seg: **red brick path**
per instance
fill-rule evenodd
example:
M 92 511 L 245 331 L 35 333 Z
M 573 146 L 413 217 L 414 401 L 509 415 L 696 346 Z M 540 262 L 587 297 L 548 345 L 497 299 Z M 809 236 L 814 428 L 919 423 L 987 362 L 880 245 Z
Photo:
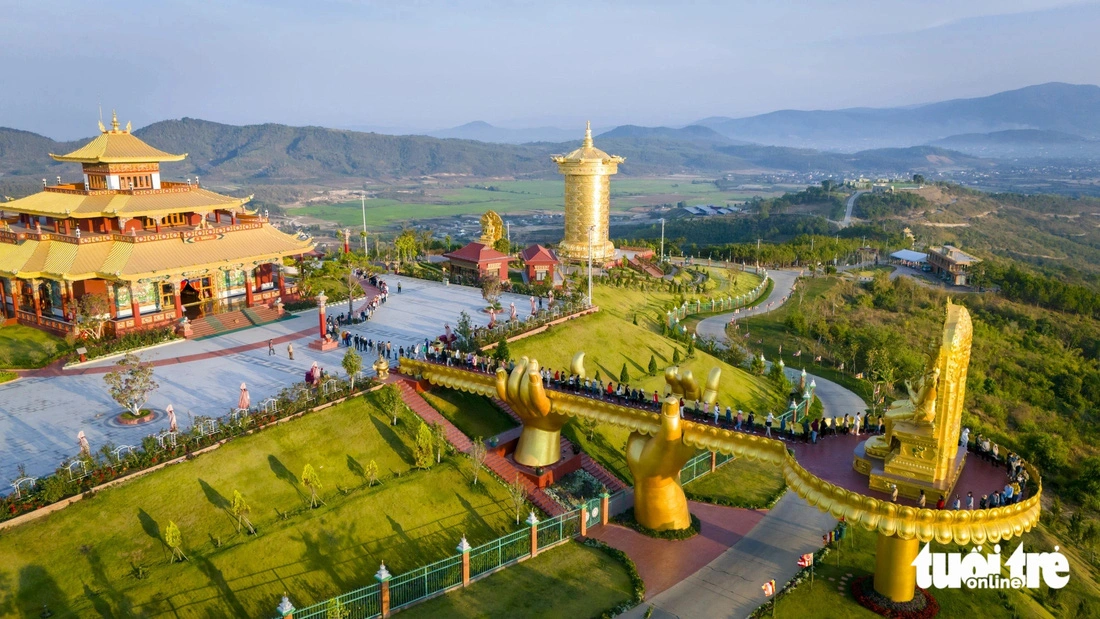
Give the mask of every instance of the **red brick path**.
M 708 564 L 745 536 L 764 516 L 766 512 L 761 511 L 717 506 L 693 501 L 689 503 L 690 512 L 701 520 L 701 529 L 699 534 L 687 540 L 678 541 L 662 540 L 648 537 L 626 527 L 611 524 L 591 529 L 589 535 L 625 552 L 635 563 L 639 573 L 646 585 L 646 597 L 650 598 L 676 584 Z

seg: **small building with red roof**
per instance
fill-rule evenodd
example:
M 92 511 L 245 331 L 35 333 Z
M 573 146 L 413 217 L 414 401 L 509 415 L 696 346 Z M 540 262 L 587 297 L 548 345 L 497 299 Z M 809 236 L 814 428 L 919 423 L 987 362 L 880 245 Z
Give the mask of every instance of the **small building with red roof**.
M 522 251 L 519 256 L 524 265 L 525 278 L 529 284 L 537 284 L 544 283 L 556 286 L 555 274 L 559 272 L 561 263 L 555 251 L 537 244 L 533 244 Z
M 508 270 L 509 256 L 487 245 L 477 242 L 472 242 L 457 250 L 443 255 L 451 265 L 452 276 L 459 276 L 475 280 L 490 276 L 497 277 L 502 283 L 508 280 Z

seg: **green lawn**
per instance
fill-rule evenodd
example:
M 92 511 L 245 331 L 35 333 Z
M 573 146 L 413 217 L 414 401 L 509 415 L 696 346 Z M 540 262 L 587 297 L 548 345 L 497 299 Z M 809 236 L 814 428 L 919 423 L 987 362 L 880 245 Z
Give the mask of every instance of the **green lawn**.
M 931 590 L 940 606 L 939 617 L 951 618 L 958 617 L 1008 618 L 1019 617 L 1100 617 L 1100 594 L 1093 576 L 1094 572 L 1069 545 L 1062 543 L 1061 550 L 1070 560 L 1070 581 L 1066 588 L 1052 592 L 1046 587 L 1034 590 L 938 589 Z M 853 543 L 850 538 L 842 539 L 839 560 L 835 550 L 815 567 L 815 581 L 811 590 L 808 580 L 790 594 L 780 598 L 776 608 L 777 616 L 792 617 L 820 616 L 822 609 L 830 609 L 834 616 L 871 619 L 879 616 L 856 604 L 848 586 L 838 590 L 841 577 L 851 573 L 857 578 L 873 572 L 876 534 L 862 530 L 857 531 Z M 1050 551 L 1057 542 L 1041 528 L 1022 536 L 1026 552 Z M 958 546 L 933 544 L 933 552 L 954 552 L 959 550 Z M 1015 550 L 1015 541 L 1002 545 L 1002 562 Z
M 427 618 L 498 617 L 596 617 L 605 610 L 630 600 L 631 584 L 625 569 L 619 562 L 601 550 L 586 547 L 576 542 L 570 542 L 543 552 L 538 556 L 491 575 L 471 585 L 401 611 L 399 616 L 405 619 Z
M 593 376 L 598 372 L 605 382 L 610 379 L 617 383 L 623 363 L 627 365 L 631 386 L 642 388 L 651 397 L 654 390 L 664 393 L 665 383 L 662 370 L 672 364 L 674 342 L 641 326 L 636 326 L 616 315 L 625 315 L 621 310 L 607 310 L 608 304 L 602 303 L 600 312 L 552 328 L 546 332 L 509 344 L 513 359 L 523 356 L 534 357 L 542 366 L 567 371 L 574 352 L 587 351 L 585 362 L 586 371 Z M 698 381 L 704 382 L 711 367 L 722 367 L 718 401 L 724 411 L 725 406 L 747 410 L 779 410 L 787 408 L 768 383 L 697 350 L 693 359 L 684 360 L 679 367 L 691 370 Z M 590 440 L 575 422 L 571 420 L 563 430 L 566 436 L 599 462 L 626 481 L 631 480 L 623 451 L 629 431 L 604 423 Z M 650 356 L 654 357 L 660 371 L 652 377 L 646 374 Z M 686 348 L 678 345 L 681 357 L 685 356 Z
M 661 325 L 657 317 L 661 316 L 661 322 L 665 321 L 667 308 L 676 303 L 679 295 L 664 291 L 644 291 L 631 288 L 620 288 L 608 285 L 594 285 L 593 290 L 594 303 L 601 307 L 601 312 L 607 312 L 623 320 L 631 322 L 637 314 L 638 325 L 659 333 Z M 707 268 L 711 275 L 707 295 L 684 294 L 686 300 L 703 299 L 709 296 L 715 297 L 729 295 L 736 297 L 748 293 L 760 283 L 762 277 L 750 272 L 738 272 L 736 279 L 731 286 L 729 275 L 718 268 Z
M 781 494 L 786 485 L 780 468 L 745 458 L 737 458 L 720 466 L 713 472 L 699 478 L 684 487 L 690 498 L 730 506 L 756 508 L 762 507 Z
M 456 390 L 437 387 L 422 395 L 429 404 L 470 438 L 481 437 L 486 439 L 511 429 L 518 425 L 511 417 L 496 407 L 485 397 Z
M 44 367 L 69 350 L 68 344 L 62 339 L 38 329 L 21 325 L 0 326 L 0 368 L 26 369 Z
M 505 488 L 491 479 L 471 489 L 467 459 L 457 456 L 427 471 L 413 471 L 411 430 L 417 425 L 409 412 L 395 433 L 370 395 L 232 442 L 216 451 L 97 494 L 47 518 L 6 531 L 0 536 L 0 593 L 0 615 L 37 616 L 46 600 L 56 616 L 269 616 L 285 590 L 301 607 L 369 583 L 382 560 L 394 575 L 450 555 L 462 535 L 477 546 L 515 528 Z M 235 521 L 225 509 L 235 489 L 241 491 L 251 506 L 257 536 L 236 534 Z M 188 562 L 170 565 L 162 534 L 170 520 L 178 524 Z M 299 480 L 306 463 L 313 465 L 323 485 L 320 495 L 328 505 L 309 511 L 309 492 Z M 377 463 L 382 484 L 367 488 L 364 471 L 372 460 Z M 146 578 L 135 578 L 136 565 L 147 569 Z

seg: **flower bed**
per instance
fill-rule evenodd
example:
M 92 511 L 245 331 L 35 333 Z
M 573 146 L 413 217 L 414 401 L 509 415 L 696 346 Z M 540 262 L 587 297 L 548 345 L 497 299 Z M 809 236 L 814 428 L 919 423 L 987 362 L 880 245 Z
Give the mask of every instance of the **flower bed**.
M 161 327 L 140 331 L 130 332 L 116 338 L 93 341 L 83 341 L 80 345 L 87 349 L 86 358 L 90 360 L 110 355 L 117 354 L 147 347 L 181 338 L 175 331 L 174 327 Z
M 585 470 L 581 469 L 564 476 L 556 483 L 544 489 L 544 492 L 560 505 L 568 510 L 574 509 L 578 505 L 602 495 L 608 490 L 601 482 Z
M 80 456 L 67 460 L 52 474 L 36 479 L 33 489 L 24 489 L 19 498 L 14 492 L 0 498 L 0 523 L 78 495 L 93 493 L 101 485 L 182 457 L 193 457 L 195 453 L 231 439 L 258 431 L 281 420 L 325 407 L 329 404 L 371 390 L 375 385 L 375 379 L 358 382 L 354 391 L 349 391 L 349 382 L 332 378 L 336 386 L 326 395 L 301 383 L 296 383 L 282 390 L 275 396 L 276 408 L 274 412 L 257 410 L 235 417 L 229 415 L 215 419 L 200 417 L 195 419 L 190 431 L 176 433 L 174 444 L 167 442 L 162 446 L 153 435 L 143 437 L 141 444 L 119 459 L 114 454 L 116 445 L 106 444 L 95 454 Z
M 675 530 L 668 530 L 660 531 L 651 529 L 637 522 L 634 516 L 634 508 L 630 508 L 611 519 L 615 523 L 633 529 L 644 535 L 655 538 L 675 541 L 688 539 L 694 536 L 700 532 L 701 522 L 694 514 L 690 515 L 691 520 L 691 524 L 688 528 Z
M 914 598 L 908 602 L 895 602 L 875 591 L 873 586 L 874 580 L 873 575 L 866 575 L 853 580 L 850 585 L 851 591 L 857 602 L 862 606 L 881 616 L 900 619 L 929 619 L 938 615 L 939 609 L 938 601 L 926 590 L 918 587 Z

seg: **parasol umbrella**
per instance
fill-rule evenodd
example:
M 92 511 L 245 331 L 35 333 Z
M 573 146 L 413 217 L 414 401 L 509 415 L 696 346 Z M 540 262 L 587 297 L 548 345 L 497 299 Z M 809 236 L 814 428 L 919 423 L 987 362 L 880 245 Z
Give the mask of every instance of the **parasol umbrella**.
M 168 417 L 169 427 L 169 432 L 178 432 L 177 422 L 173 406 L 170 403 L 166 408 L 166 412 Z
M 238 403 L 238 409 L 248 410 L 250 406 L 250 397 L 245 383 L 242 382 L 240 388 L 240 395 Z

